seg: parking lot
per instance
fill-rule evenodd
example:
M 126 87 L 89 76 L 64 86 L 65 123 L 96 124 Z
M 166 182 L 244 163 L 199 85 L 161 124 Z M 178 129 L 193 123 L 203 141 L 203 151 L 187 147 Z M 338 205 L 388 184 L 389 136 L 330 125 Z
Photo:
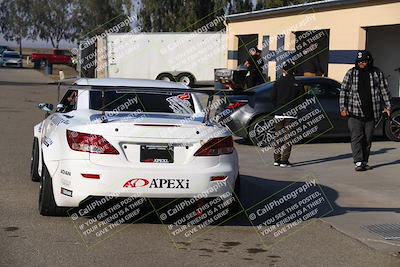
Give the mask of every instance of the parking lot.
M 43 113 L 36 107 L 39 102 L 56 103 L 57 91 L 55 86 L 47 84 L 50 80 L 35 70 L 1 68 L 0 73 L 0 120 L 1 124 L 0 209 L 0 266 L 64 266 L 94 264 L 101 266 L 155 265 L 172 266 L 180 265 L 197 266 L 203 265 L 235 266 L 239 265 L 262 266 L 400 266 L 400 239 L 386 239 L 367 230 L 368 226 L 379 224 L 397 224 L 397 237 L 400 238 L 400 178 L 400 143 L 381 140 L 374 141 L 370 165 L 375 168 L 371 171 L 355 173 L 349 144 L 344 140 L 322 140 L 295 146 L 291 161 L 295 164 L 295 168 L 285 169 L 272 166 L 272 156 L 267 153 L 262 155 L 252 146 L 238 139 L 235 144 L 239 157 L 241 178 L 241 200 L 244 211 L 221 225 L 208 226 L 206 231 L 190 241 L 175 240 L 154 213 L 139 222 L 122 225 L 115 233 L 93 246 L 88 246 L 69 217 L 44 217 L 39 214 L 37 208 L 39 184 L 30 181 L 29 172 L 33 133 L 33 126 L 43 119 Z M 313 179 L 331 209 L 320 217 L 307 220 L 298 227 L 279 238 L 269 238 L 260 234 L 249 218 L 250 211 L 246 209 L 286 190 L 295 184 L 306 184 L 307 179 Z

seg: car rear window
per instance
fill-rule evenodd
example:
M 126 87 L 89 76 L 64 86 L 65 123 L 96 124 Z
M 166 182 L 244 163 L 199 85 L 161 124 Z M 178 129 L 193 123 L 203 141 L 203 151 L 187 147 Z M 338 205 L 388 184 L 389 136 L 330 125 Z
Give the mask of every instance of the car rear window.
M 96 110 L 128 112 L 142 112 L 163 113 L 186 114 L 194 114 L 194 106 L 191 94 L 185 93 L 147 93 L 119 91 L 104 91 L 104 100 L 103 100 L 101 91 L 90 91 L 90 108 Z

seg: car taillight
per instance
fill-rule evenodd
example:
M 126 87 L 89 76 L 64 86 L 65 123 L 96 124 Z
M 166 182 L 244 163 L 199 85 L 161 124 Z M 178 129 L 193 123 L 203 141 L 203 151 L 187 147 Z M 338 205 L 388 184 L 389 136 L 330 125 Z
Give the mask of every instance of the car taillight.
M 194 155 L 195 156 L 217 156 L 225 154 L 230 154 L 234 151 L 232 135 L 228 137 L 218 138 L 214 138 L 210 140 L 199 149 Z
M 80 151 L 98 154 L 120 154 L 105 138 L 100 135 L 98 135 L 83 133 L 67 130 L 67 141 L 71 149 L 76 151 Z
M 245 103 L 247 102 L 236 102 L 234 103 L 230 103 L 232 104 L 228 105 L 226 109 L 228 109 L 233 110 L 241 107 L 247 104 Z

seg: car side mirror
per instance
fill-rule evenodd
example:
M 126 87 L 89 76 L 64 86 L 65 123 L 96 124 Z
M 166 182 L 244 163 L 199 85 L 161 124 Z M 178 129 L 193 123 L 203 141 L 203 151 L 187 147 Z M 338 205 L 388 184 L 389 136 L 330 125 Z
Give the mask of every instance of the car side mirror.
M 45 117 L 49 116 L 51 111 L 53 110 L 53 106 L 52 104 L 44 103 L 40 103 L 38 106 L 38 108 L 46 113 L 45 116 Z

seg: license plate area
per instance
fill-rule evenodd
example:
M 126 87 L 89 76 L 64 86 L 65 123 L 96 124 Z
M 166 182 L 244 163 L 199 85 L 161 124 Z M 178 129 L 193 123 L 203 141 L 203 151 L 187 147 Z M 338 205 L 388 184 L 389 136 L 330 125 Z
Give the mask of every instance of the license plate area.
M 173 163 L 174 161 L 174 147 L 169 145 L 155 144 L 146 144 L 140 146 L 140 162 L 147 163 Z

